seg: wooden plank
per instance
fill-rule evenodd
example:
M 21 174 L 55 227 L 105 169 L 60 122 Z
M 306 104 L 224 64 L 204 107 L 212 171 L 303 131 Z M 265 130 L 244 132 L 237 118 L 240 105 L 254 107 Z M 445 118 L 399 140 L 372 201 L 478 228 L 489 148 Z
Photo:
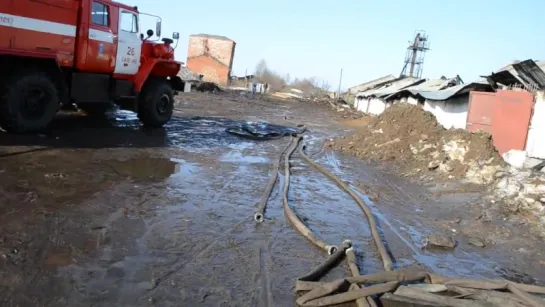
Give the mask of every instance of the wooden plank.
M 445 305 L 438 305 L 438 304 L 412 298 L 400 296 L 390 293 L 386 293 L 380 297 L 380 302 L 383 307 L 448 307 Z
M 393 293 L 397 295 L 430 302 L 435 303 L 439 306 L 458 307 L 489 307 L 494 305 L 492 304 L 480 301 L 459 299 L 454 298 L 450 297 L 433 294 L 427 292 L 413 287 L 401 286 Z

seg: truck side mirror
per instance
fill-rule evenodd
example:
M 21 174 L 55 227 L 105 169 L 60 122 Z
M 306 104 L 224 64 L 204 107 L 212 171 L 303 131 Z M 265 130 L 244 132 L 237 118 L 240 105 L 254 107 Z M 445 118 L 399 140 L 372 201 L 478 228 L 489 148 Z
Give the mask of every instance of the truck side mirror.
M 178 32 L 174 32 L 172 37 L 173 37 L 174 40 L 178 40 L 179 38 L 179 33 Z
M 158 21 L 157 19 L 156 28 L 156 36 L 159 37 L 161 36 L 161 19 L 159 19 Z

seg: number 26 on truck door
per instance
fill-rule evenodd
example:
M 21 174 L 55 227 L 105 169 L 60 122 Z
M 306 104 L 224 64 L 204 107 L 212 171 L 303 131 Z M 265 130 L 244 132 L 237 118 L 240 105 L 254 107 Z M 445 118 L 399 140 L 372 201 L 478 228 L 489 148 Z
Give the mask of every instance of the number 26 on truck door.
M 128 47 L 127 54 L 129 56 L 135 56 L 135 48 L 133 47 Z

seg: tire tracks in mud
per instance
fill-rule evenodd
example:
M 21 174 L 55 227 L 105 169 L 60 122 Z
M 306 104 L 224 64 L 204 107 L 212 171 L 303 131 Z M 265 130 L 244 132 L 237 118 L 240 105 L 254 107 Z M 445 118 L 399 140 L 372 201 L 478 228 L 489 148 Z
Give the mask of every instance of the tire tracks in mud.
M 176 265 L 160 277 L 156 279 L 152 287 L 148 290 L 148 294 L 157 289 L 160 285 L 162 283 L 175 274 L 186 267 L 189 264 L 196 261 L 212 249 L 217 243 L 222 241 L 228 236 L 234 232 L 235 230 L 246 222 L 248 218 L 244 218 L 235 224 L 235 225 L 222 235 L 218 237 L 205 247 L 189 260 L 183 262 Z M 223 193 L 217 193 L 214 197 L 210 202 L 215 204 L 218 200 L 225 192 L 222 192 L 232 184 L 232 180 L 238 176 L 234 175 L 228 178 L 223 185 L 218 189 Z M 178 257 L 175 261 L 176 264 L 181 257 Z
M 256 286 L 253 297 L 257 296 L 262 302 L 267 302 L 267 306 L 272 307 L 274 306 L 269 266 L 267 262 L 270 258 L 270 246 L 277 239 L 272 237 L 269 232 L 269 243 L 260 246 L 254 255 L 257 261 L 256 265 L 257 267 L 254 272 L 254 284 L 259 282 L 261 286 Z M 192 263 L 197 262 L 208 254 L 215 247 L 221 242 L 224 241 L 246 223 L 252 223 L 253 217 L 244 217 L 221 235 L 215 238 L 212 242 L 208 244 L 189 259 L 180 263 L 176 263 L 183 257 L 179 256 L 174 262 L 174 265 L 164 274 L 160 277 L 156 279 L 151 288 L 147 290 L 145 295 L 149 295 L 159 288 L 160 285 Z M 240 169 L 237 168 L 234 172 L 234 175 L 228 177 L 217 191 L 220 192 L 215 194 L 209 202 L 215 203 L 226 194 L 231 186 L 235 185 L 234 181 L 240 174 Z M 246 272 L 246 276 L 250 277 L 253 272 Z M 250 269 L 243 263 L 240 264 L 247 269 Z M 267 236 L 267 231 L 260 233 Z M 252 283 L 251 279 L 248 279 L 248 283 Z M 238 258 L 241 258 L 239 254 Z
M 270 253 L 268 245 L 264 245 L 259 247 L 259 272 L 257 275 L 261 282 L 261 286 L 259 288 L 259 297 L 261 302 L 267 302 L 267 307 L 274 307 L 274 301 L 272 293 L 272 289 L 271 280 L 269 273 L 269 267 L 266 261 L 270 260 Z
M 234 232 L 238 227 L 247 222 L 248 218 L 247 218 L 240 221 L 227 232 L 217 238 L 200 251 L 194 256 L 189 260 L 183 262 L 176 265 L 165 274 L 162 276 L 156 279 L 154 284 L 152 288 L 148 290 L 148 293 L 153 291 L 159 287 L 161 283 L 165 281 L 173 275 L 183 269 L 187 265 L 195 261 L 204 255 L 208 252 L 221 241 Z M 182 257 L 178 257 L 178 259 L 174 262 L 176 262 Z
M 258 253 L 258 258 L 259 270 L 256 276 L 256 282 L 258 278 L 261 284 L 258 289 L 258 296 L 261 302 L 266 302 L 266 306 L 271 307 L 276 307 L 272 289 L 272 279 L 270 275 L 271 268 L 268 261 L 272 261 L 271 250 L 274 249 L 276 241 L 282 233 L 280 231 L 273 233 L 271 227 L 275 224 L 261 224 L 260 226 L 267 226 L 267 228 L 261 227 L 261 235 L 268 235 L 268 239 L 266 243 L 259 246 Z M 277 209 L 281 210 L 281 198 L 282 188 L 285 177 L 283 173 L 277 168 L 278 177 L 274 187 L 268 200 L 268 205 L 275 203 L 279 206 Z M 284 224 L 283 227 L 287 225 Z

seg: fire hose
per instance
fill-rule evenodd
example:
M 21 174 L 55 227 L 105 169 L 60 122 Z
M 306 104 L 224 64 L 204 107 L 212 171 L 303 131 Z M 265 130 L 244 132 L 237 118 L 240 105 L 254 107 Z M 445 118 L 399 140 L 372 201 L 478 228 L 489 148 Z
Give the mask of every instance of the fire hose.
M 284 157 L 284 167 L 285 175 L 283 190 L 283 208 L 286 215 L 291 224 L 306 238 L 312 243 L 320 248 L 324 250 L 330 255 L 334 254 L 338 250 L 337 246 L 327 244 L 321 239 L 316 236 L 297 216 L 290 207 L 288 199 L 288 195 L 290 183 L 290 163 L 289 161 L 293 153 L 298 146 L 302 136 L 296 136 L 290 143 L 286 150 Z
M 293 138 L 290 138 L 290 141 L 288 145 L 282 152 L 277 160 L 273 163 L 271 168 L 272 172 L 271 176 L 263 193 L 258 204 L 256 211 L 254 214 L 254 220 L 259 223 L 264 221 L 264 213 L 268 200 L 277 181 L 278 177 L 278 171 L 282 158 L 287 150 L 291 145 L 293 141 Z
M 345 253 L 348 249 L 352 248 L 352 242 L 349 240 L 344 240 L 337 250 L 323 263 L 315 268 L 310 272 L 297 280 L 304 281 L 314 281 L 318 280 L 328 272 L 332 268 L 338 264 L 338 263 L 343 257 Z
M 326 176 L 333 180 L 337 185 L 351 196 L 357 203 L 364 212 L 368 220 L 371 233 L 376 246 L 382 259 L 384 267 L 386 271 L 391 271 L 393 268 L 393 263 L 391 258 L 387 251 L 385 246 L 381 239 L 375 219 L 370 209 L 358 195 L 345 183 L 339 178 L 327 170 L 322 167 L 307 156 L 304 152 L 306 146 L 303 146 L 298 149 L 300 154 L 304 159 L 304 160 Z
M 288 145 L 281 153 L 277 160 L 273 163 L 271 168 L 272 172 L 271 176 L 267 185 L 258 203 L 256 211 L 254 214 L 254 220 L 259 223 L 264 221 L 264 212 L 269 198 L 276 183 L 278 179 L 278 173 L 280 165 L 282 158 L 292 143 L 294 139 L 292 136 Z M 306 125 L 297 125 L 298 130 L 295 135 L 304 133 L 306 130 Z

